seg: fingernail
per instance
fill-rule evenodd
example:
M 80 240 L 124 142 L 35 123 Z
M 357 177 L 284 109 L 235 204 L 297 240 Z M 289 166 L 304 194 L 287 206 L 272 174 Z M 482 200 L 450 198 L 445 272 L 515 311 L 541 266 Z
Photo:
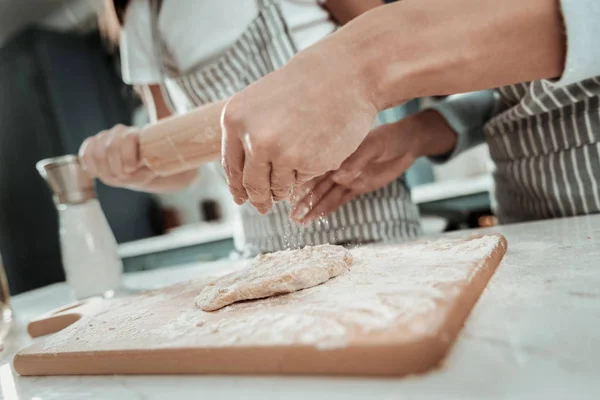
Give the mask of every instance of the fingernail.
M 294 210 L 292 214 L 292 219 L 298 222 L 303 220 L 306 216 L 309 213 L 310 209 L 307 205 L 303 204 Z
M 263 215 L 267 214 L 270 210 L 272 208 L 268 207 L 264 207 L 266 208 L 261 208 L 257 209 L 258 212 L 262 215 Z
M 237 205 L 242 205 L 246 202 L 247 198 L 247 196 L 245 192 L 231 187 L 229 189 L 231 194 L 234 201 Z
M 237 194 L 232 192 L 234 201 L 237 205 L 242 205 L 246 202 L 247 198 L 247 197 L 240 195 Z

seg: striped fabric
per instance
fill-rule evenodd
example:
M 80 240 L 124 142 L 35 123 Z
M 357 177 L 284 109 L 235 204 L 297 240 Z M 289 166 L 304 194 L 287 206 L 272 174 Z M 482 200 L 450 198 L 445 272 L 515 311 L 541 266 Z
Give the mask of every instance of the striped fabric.
M 416 237 L 421 233 L 418 209 L 411 201 L 409 192 L 402 177 L 386 187 L 353 200 L 328 217 L 324 217 L 306 226 L 299 226 L 289 221 L 290 205 L 286 202 L 278 202 L 266 216 L 262 216 L 249 204 L 242 205 L 242 221 L 246 243 L 245 253 L 250 254 L 327 243 L 354 244 L 376 241 L 399 240 Z M 160 39 L 157 26 L 157 11 L 153 20 L 153 34 L 158 38 L 156 51 L 163 63 L 163 69 L 170 80 L 178 85 L 194 105 L 198 106 L 229 97 L 269 73 L 281 67 L 297 52 L 277 0 L 259 0 L 259 14 L 246 31 L 226 53 L 209 65 L 204 65 L 189 71 L 178 71 L 172 57 Z
M 496 186 L 497 212 L 501 222 L 506 223 L 600 212 L 600 78 L 596 77 L 566 87 L 556 87 L 549 81 L 538 81 L 499 88 L 501 99 L 499 110 L 485 127 L 485 133 L 492 157 L 496 164 L 495 179 Z

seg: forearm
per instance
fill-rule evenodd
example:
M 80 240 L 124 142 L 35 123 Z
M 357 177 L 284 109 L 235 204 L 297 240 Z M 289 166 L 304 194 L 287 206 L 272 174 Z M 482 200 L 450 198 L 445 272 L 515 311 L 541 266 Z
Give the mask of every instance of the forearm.
M 441 114 L 435 110 L 427 109 L 409 116 L 395 123 L 403 130 L 409 132 L 414 137 L 415 149 L 414 153 L 416 157 L 440 157 L 452 151 L 457 145 L 458 137 L 456 133 Z
M 142 186 L 132 188 L 132 189 L 152 193 L 169 193 L 184 189 L 192 184 L 198 175 L 197 169 L 165 177 L 160 176 L 155 178 Z
M 401 103 L 407 99 L 425 96 L 468 92 L 497 87 L 518 82 L 559 77 L 563 69 L 565 56 L 565 39 L 558 0 L 427 0 L 404 0 L 377 8 L 352 21 L 333 35 L 329 45 L 344 46 L 345 55 L 355 56 L 357 79 L 364 87 L 365 93 L 379 111 Z

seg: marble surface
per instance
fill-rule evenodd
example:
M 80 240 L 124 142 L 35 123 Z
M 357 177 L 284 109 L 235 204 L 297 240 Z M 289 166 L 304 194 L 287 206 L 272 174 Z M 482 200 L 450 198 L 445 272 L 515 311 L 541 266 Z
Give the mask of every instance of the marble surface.
M 229 221 L 219 223 L 205 223 L 185 225 L 163 235 L 120 244 L 118 249 L 120 257 L 125 258 L 154 253 L 226 239 L 234 238 L 235 223 Z M 411 189 L 411 196 L 414 204 L 420 204 L 444 200 L 481 193 L 489 192 L 493 186 L 493 179 L 490 174 L 461 179 L 435 182 L 419 185 Z M 426 225 L 431 221 L 424 221 Z
M 493 177 L 489 174 L 460 179 L 443 181 L 437 181 L 416 186 L 411 189 L 411 198 L 415 204 L 421 204 L 456 198 L 466 196 L 482 193 L 491 192 L 494 184 Z
M 24 330 L 26 321 L 48 310 L 71 301 L 65 284 L 54 285 L 17 296 L 13 299 L 16 321 L 0 355 L 0 394 L 6 399 L 147 399 L 180 398 L 259 399 L 401 399 L 599 399 L 600 392 L 600 215 L 500 227 L 486 230 L 505 234 L 509 244 L 507 255 L 478 302 L 451 352 L 440 369 L 428 374 L 400 379 L 360 379 L 296 377 L 192 376 L 18 377 L 11 364 L 13 354 L 21 347 L 31 342 Z M 192 277 L 222 267 L 222 262 L 131 274 L 126 277 L 126 286 L 135 289 L 154 288 Z
M 133 257 L 146 254 L 156 253 L 169 250 L 227 239 L 234 238 L 234 223 L 230 222 L 223 222 L 221 223 L 206 223 L 185 225 L 163 235 L 147 238 L 125 243 L 119 245 L 118 252 L 121 258 Z

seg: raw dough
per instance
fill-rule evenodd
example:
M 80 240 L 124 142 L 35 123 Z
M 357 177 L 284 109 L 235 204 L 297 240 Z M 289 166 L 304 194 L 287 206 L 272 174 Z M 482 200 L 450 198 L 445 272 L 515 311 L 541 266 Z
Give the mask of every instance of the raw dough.
M 330 245 L 306 246 L 298 250 L 286 250 L 268 254 L 261 254 L 256 257 L 249 268 L 223 276 L 204 288 L 195 299 L 196 306 L 205 311 L 213 311 L 238 301 L 262 298 L 293 292 L 318 285 L 347 271 L 352 263 L 352 254 L 342 246 Z

